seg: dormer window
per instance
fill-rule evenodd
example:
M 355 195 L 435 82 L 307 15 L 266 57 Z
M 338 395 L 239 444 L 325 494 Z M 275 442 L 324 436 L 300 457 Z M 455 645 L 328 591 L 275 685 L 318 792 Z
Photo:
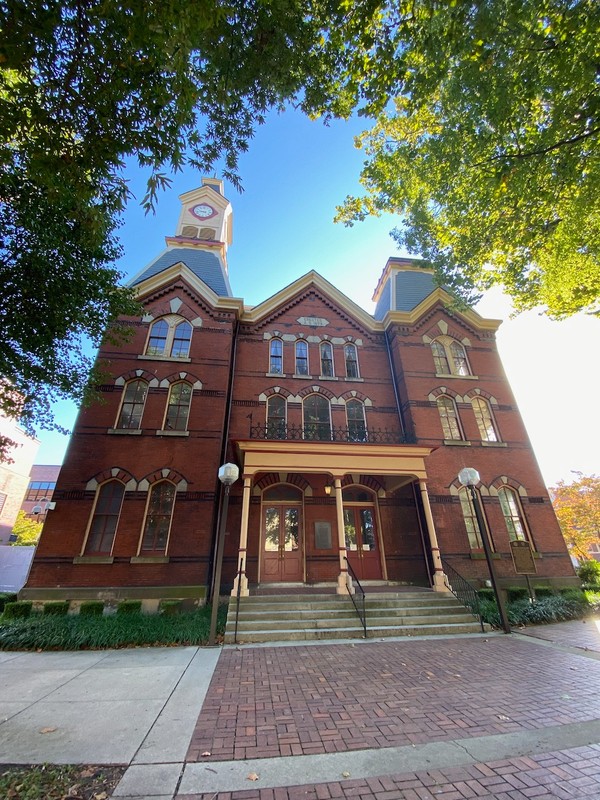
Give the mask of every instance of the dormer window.
M 149 356 L 180 358 L 188 358 L 190 349 L 192 332 L 192 327 L 190 323 L 176 315 L 169 315 L 155 321 L 151 326 L 145 354 Z

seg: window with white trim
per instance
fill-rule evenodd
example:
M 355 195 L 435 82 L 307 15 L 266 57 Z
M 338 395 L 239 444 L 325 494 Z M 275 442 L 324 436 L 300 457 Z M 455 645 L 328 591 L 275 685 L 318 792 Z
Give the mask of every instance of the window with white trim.
M 446 440 L 462 440 L 463 437 L 457 410 L 454 399 L 447 395 L 441 395 L 436 398 L 436 403 L 443 431 L 443 438 Z
M 431 348 L 434 360 L 435 370 L 436 374 L 441 375 L 470 376 L 472 374 L 467 357 L 466 350 L 462 343 L 448 336 L 442 336 L 431 342 Z
M 192 326 L 188 321 L 177 315 L 171 314 L 157 320 L 152 323 L 145 352 L 149 356 L 177 358 L 188 358 L 190 350 L 192 333 Z
M 278 338 L 270 339 L 269 350 L 269 372 L 272 374 L 283 374 L 283 344 L 282 340 Z
M 346 376 L 348 378 L 358 378 L 359 376 L 357 349 L 354 344 L 346 344 L 344 347 L 344 352 Z
M 160 552 L 164 553 L 166 550 L 171 524 L 176 492 L 176 486 L 171 481 L 161 481 L 152 485 L 148 501 L 141 547 L 141 552 Z
M 295 375 L 309 376 L 308 348 L 307 341 L 302 340 L 297 340 L 295 346 Z
M 483 548 L 479 527 L 470 491 L 467 487 L 462 487 L 458 493 L 461 505 L 462 512 L 468 537 L 470 548 L 474 550 L 479 550 Z M 482 509 L 480 497 L 480 507 Z
M 187 427 L 192 396 L 192 386 L 186 382 L 178 382 L 171 385 L 167 407 L 167 411 L 164 426 L 165 430 L 187 431 Z
M 328 399 L 322 395 L 318 394 L 311 394 L 303 400 L 303 408 L 304 438 L 311 440 L 331 440 L 331 427 L 330 404 Z
M 332 346 L 329 342 L 325 342 L 320 345 L 320 352 L 321 374 L 322 377 L 334 377 L 334 373 L 333 350 Z
M 86 554 L 109 555 L 111 554 L 123 500 L 125 488 L 124 484 L 118 480 L 109 480 L 98 487 L 97 493 L 85 549 Z
M 273 395 L 267 399 L 267 429 L 266 433 L 268 439 L 284 439 L 286 434 L 286 401 L 284 397 L 280 395 Z
M 499 442 L 499 437 L 490 406 L 487 400 L 479 396 L 471 398 L 471 402 L 482 441 L 493 442 Z
M 358 442 L 363 442 L 367 441 L 367 433 L 365 417 L 365 411 L 363 403 L 354 399 L 346 402 L 346 408 L 348 431 L 349 441 Z
M 528 541 L 528 536 L 523 514 L 517 494 L 511 487 L 503 486 L 498 491 L 498 496 L 510 540 L 513 541 L 517 540 Z
M 140 427 L 148 390 L 148 382 L 142 379 L 134 379 L 125 384 L 120 412 L 116 426 L 117 429 L 139 429 Z

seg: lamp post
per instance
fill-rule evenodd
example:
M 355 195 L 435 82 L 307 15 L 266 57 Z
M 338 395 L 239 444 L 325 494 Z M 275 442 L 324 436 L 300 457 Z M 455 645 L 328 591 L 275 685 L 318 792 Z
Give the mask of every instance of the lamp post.
M 475 486 L 480 480 L 480 476 L 477 470 L 473 468 L 465 467 L 459 472 L 458 477 L 459 482 L 469 490 L 473 504 L 482 543 L 498 608 L 503 629 L 505 633 L 511 633 L 510 624 L 506 612 L 504 602 L 499 589 L 492 557 L 492 553 L 487 531 L 478 496 L 475 490 Z
M 221 575 L 224 549 L 225 531 L 229 500 L 230 487 L 239 478 L 239 469 L 235 464 L 227 463 L 219 467 L 218 478 L 224 486 L 224 496 L 221 511 L 220 521 L 217 539 L 216 558 L 213 578 L 211 618 L 208 645 L 215 646 L 217 617 L 220 591 Z

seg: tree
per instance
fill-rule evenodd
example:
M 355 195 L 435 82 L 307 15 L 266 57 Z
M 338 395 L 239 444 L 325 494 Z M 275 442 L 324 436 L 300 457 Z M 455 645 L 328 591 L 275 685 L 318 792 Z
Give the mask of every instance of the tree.
M 353 53 L 368 49 L 372 0 L 355 10 L 337 0 L 203 0 L 194 2 L 151 0 L 31 0 L 0 0 L 0 283 L 2 287 L 0 359 L 0 410 L 20 418 L 31 433 L 36 424 L 49 425 L 52 400 L 65 395 L 81 403 L 89 394 L 91 360 L 85 356 L 80 343 L 84 335 L 96 346 L 112 319 L 140 312 L 130 291 L 118 286 L 119 274 L 112 265 L 120 252 L 115 233 L 129 194 L 122 166 L 130 156 L 150 171 L 144 205 L 152 210 L 158 190 L 169 182 L 163 170 L 177 171 L 188 162 L 207 172 L 220 165 L 223 176 L 238 186 L 237 160 L 266 111 L 294 98 L 308 111 L 334 105 L 336 113 L 351 106 L 335 79 L 345 55 L 327 38 L 327 30 L 345 30 L 345 19 L 354 18 L 347 37 Z
M 589 547 L 593 544 L 600 544 L 600 477 L 595 475 L 585 476 L 581 472 L 577 472 L 577 479 L 570 484 L 560 481 L 556 487 L 550 489 L 550 494 L 557 517 L 564 537 L 570 550 L 578 560 L 583 561 L 590 559 Z
M 11 544 L 15 546 L 33 546 L 37 545 L 42 530 L 43 524 L 35 520 L 28 518 L 23 510 L 19 510 L 12 532 L 18 538 Z
M 581 310 L 600 314 L 600 164 L 600 5 L 594 0 L 490 0 L 479 2 L 440 2 L 433 0 L 398 2 L 391 36 L 395 45 L 388 76 L 381 75 L 384 58 L 366 79 L 367 92 L 379 86 L 382 105 L 375 127 L 356 142 L 368 156 L 361 177 L 366 195 L 347 198 L 337 217 L 348 223 L 388 210 L 402 216 L 395 237 L 400 245 L 425 258 L 424 266 L 434 266 L 440 282 L 470 301 L 474 292 L 500 283 L 512 298 L 518 311 L 538 306 L 558 320 Z

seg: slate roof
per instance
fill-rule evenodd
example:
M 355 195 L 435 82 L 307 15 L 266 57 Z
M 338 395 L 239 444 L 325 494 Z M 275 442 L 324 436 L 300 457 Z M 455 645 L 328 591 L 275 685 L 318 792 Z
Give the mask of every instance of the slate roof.
M 144 270 L 131 281 L 132 287 L 147 279 L 180 262 L 184 263 L 189 269 L 209 286 L 217 295 L 231 297 L 232 293 L 228 280 L 219 258 L 215 253 L 194 248 L 175 247 L 165 251 L 160 255 Z
M 401 270 L 394 273 L 395 279 L 395 310 L 409 312 L 417 306 L 437 288 L 433 275 L 429 272 L 414 270 Z M 382 289 L 374 315 L 376 319 L 381 320 L 390 309 L 391 301 L 391 281 L 389 277 Z

